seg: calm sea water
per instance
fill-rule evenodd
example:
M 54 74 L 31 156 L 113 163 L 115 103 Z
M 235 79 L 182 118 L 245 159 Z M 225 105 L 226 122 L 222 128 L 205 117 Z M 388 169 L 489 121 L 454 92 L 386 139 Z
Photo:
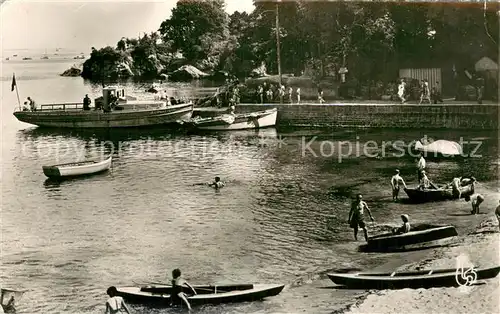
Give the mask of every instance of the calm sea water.
M 352 232 L 346 224 L 351 194 L 361 192 L 371 207 L 377 223 L 369 224 L 370 232 L 379 232 L 399 223 L 399 214 L 409 213 L 413 222 L 453 223 L 461 233 L 468 232 L 478 220 L 465 215 L 471 205 L 463 201 L 418 205 L 392 203 L 389 178 L 397 167 L 410 185 L 416 182 L 413 157 L 394 158 L 380 148 L 382 141 L 412 141 L 426 135 L 436 138 L 473 140 L 481 143 L 476 158 L 442 162 L 428 162 L 430 177 L 437 182 L 451 181 L 453 176 L 472 173 L 481 183 L 479 189 L 486 196 L 485 209 L 498 202 L 498 138 L 495 132 L 414 131 L 296 130 L 267 129 L 259 131 L 195 134 L 165 129 L 94 132 L 44 130 L 17 121 L 12 113 L 17 105 L 16 91 L 11 92 L 11 73 L 15 71 L 21 100 L 31 95 L 38 103 L 81 101 L 83 94 L 99 95 L 98 87 L 87 84 L 80 78 L 58 77 L 74 60 L 4 61 L 2 68 L 2 154 L 1 275 L 2 286 L 28 290 L 18 304 L 18 313 L 103 313 L 106 287 L 168 281 L 172 269 L 180 267 L 191 283 L 291 283 L 302 277 L 338 268 L 370 268 L 401 255 L 360 254 L 356 250 L 358 243 L 352 241 Z M 58 183 L 47 181 L 40 168 L 44 165 L 100 157 L 112 153 L 114 157 L 112 171 L 97 176 Z M 286 299 L 293 295 L 293 287 L 286 290 L 278 297 L 261 302 L 198 308 L 198 313 L 222 313 L 293 312 Z M 209 181 L 216 175 L 221 176 L 228 186 L 219 191 L 194 184 Z M 338 144 L 348 140 L 354 152 L 340 161 Z M 175 313 L 171 309 L 157 310 L 135 307 L 136 313 Z M 145 86 L 141 84 L 128 84 L 128 91 L 139 95 Z M 346 302 L 332 291 L 331 304 Z M 367 152 L 371 156 L 356 155 L 356 147 Z M 465 150 L 472 150 L 476 144 L 469 144 Z M 347 155 L 348 149 L 345 143 L 342 153 Z M 311 307 L 311 314 L 319 309 Z

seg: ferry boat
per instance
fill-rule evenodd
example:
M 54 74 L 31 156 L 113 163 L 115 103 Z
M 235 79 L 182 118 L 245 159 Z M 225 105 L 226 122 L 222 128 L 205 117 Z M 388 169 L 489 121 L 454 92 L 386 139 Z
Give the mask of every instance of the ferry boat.
M 83 103 L 43 104 L 33 112 L 25 109 L 14 112 L 14 116 L 20 121 L 42 127 L 65 128 L 79 129 L 84 128 L 115 128 L 136 127 L 155 126 L 175 123 L 190 119 L 192 115 L 194 105 L 192 102 L 173 105 L 169 105 L 166 101 L 149 100 L 143 101 L 131 101 L 126 98 L 124 89 L 120 89 L 115 86 L 103 87 L 103 96 L 98 98 L 93 101 L 94 107 L 89 110 L 83 110 Z

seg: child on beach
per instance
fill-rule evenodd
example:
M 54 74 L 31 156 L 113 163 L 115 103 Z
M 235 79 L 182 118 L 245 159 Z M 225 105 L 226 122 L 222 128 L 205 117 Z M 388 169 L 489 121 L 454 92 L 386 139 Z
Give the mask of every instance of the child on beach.
M 475 214 L 473 215 L 479 214 L 479 208 L 480 204 L 484 201 L 484 197 L 480 194 L 477 194 L 477 193 L 470 196 L 465 197 L 465 201 L 471 201 L 472 207 L 471 214 Z
M 393 234 L 401 234 L 410 232 L 409 216 L 405 214 L 401 215 L 401 217 L 403 224 L 401 227 L 397 228 L 395 228 L 392 230 Z

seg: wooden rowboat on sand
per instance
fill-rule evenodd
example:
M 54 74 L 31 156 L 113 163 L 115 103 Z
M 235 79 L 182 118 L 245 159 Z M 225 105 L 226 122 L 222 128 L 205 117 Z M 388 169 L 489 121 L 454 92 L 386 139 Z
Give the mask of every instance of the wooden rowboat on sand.
M 198 118 L 192 119 L 185 124 L 201 130 L 234 130 L 255 129 L 273 126 L 276 126 L 277 113 L 277 109 L 273 108 L 268 110 L 248 113 L 230 114 L 224 114 L 216 117 Z
M 285 285 L 273 284 L 241 284 L 237 285 L 213 285 L 193 286 L 198 295 L 191 295 L 186 297 L 191 305 L 216 304 L 240 302 L 260 300 L 264 298 L 278 295 L 283 289 Z M 121 296 L 128 302 L 138 304 L 144 304 L 152 306 L 165 307 L 171 306 L 171 301 L 170 294 L 173 286 L 168 285 L 154 285 L 156 286 L 134 287 L 117 287 L 117 295 Z M 189 293 L 188 289 L 185 293 Z
M 43 166 L 42 168 L 45 175 L 50 178 L 59 178 L 72 177 L 99 173 L 108 170 L 111 166 L 112 160 L 112 156 L 102 161 L 86 161 L 70 163 L 48 166 Z
M 417 202 L 417 203 L 437 201 L 449 200 L 458 199 L 458 195 L 456 195 L 451 187 L 447 188 L 429 189 L 421 190 L 417 188 L 408 188 L 404 190 L 412 202 Z M 468 185 L 459 187 L 461 193 L 460 198 L 464 198 L 473 194 L 474 194 L 474 183 Z
M 362 251 L 388 251 L 395 248 L 438 240 L 455 236 L 459 235 L 458 234 L 454 226 L 449 225 L 447 226 L 440 226 L 426 225 L 422 224 L 411 228 L 410 232 L 402 234 L 387 233 L 368 238 L 367 244 L 363 246 Z
M 456 269 L 443 269 L 405 272 L 381 273 L 336 273 L 328 274 L 328 276 L 334 283 L 352 288 L 373 289 L 392 289 L 415 288 L 423 288 L 464 285 L 468 278 L 472 283 L 478 280 L 483 280 L 496 277 L 500 272 L 500 267 L 491 267 L 493 268 L 473 269 L 464 269 L 462 272 Z

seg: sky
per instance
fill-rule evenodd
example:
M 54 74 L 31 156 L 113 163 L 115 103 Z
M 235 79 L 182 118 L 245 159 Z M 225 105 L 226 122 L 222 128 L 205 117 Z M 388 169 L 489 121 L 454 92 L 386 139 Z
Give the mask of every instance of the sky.
M 35 0 L 0 0 L 2 3 L 0 7 L 0 27 L 1 51 L 7 51 L 18 49 L 32 49 L 53 51 L 58 47 L 87 53 L 92 46 L 98 48 L 110 45 L 115 46 L 117 41 L 122 37 L 137 37 L 142 32 L 149 32 L 158 30 L 161 22 L 169 17 L 176 4 L 177 0 Z M 236 11 L 245 11 L 250 12 L 254 9 L 252 0 L 226 0 L 226 11 L 230 14 Z

